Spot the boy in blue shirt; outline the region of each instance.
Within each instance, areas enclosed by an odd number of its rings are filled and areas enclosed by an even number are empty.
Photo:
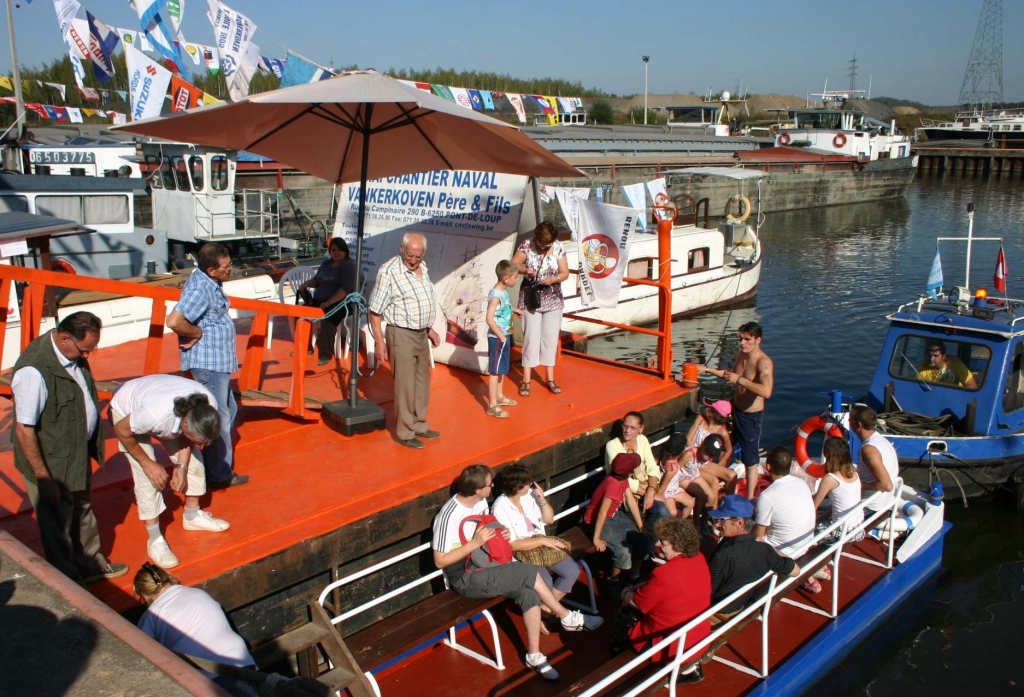
[[[488,382],[489,398],[486,413],[497,418],[508,418],[509,414],[501,407],[508,406],[517,406],[515,400],[505,397],[503,393],[504,376],[508,373],[510,360],[511,344],[511,324],[513,312],[521,315],[521,310],[512,308],[508,291],[509,287],[514,286],[518,278],[518,266],[509,260],[502,260],[497,265],[495,270],[498,281],[488,295],[488,303],[486,321],[488,328]]]

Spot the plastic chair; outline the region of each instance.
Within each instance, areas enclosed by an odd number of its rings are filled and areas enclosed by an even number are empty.
[[[315,277],[317,271],[314,267],[298,266],[289,269],[281,278],[278,289],[279,293],[279,300],[282,304],[286,302],[285,295],[286,289],[290,291],[293,297],[298,297],[298,290],[301,285]],[[293,317],[288,317],[289,326],[293,340],[295,335],[295,325],[296,319]],[[270,337],[268,336],[267,348],[270,349]]]

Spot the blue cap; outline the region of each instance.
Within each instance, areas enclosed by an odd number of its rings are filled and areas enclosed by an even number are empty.
[[[752,518],[754,514],[754,505],[747,498],[733,494],[724,497],[721,502],[720,506],[716,509],[709,512],[708,515],[712,518],[718,519],[729,518]]]

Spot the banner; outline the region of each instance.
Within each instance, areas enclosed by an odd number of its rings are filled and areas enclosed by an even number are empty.
[[[467,92],[469,96],[471,103],[473,109],[477,111],[483,111],[483,103],[481,95],[479,91],[474,89],[468,89]]]
[[[574,240],[578,241],[576,237],[579,230],[579,201],[588,199],[590,194],[590,188],[575,188],[549,187],[549,191],[553,191],[559,204],[566,222],[573,234]]]
[[[69,120],[73,123],[84,123],[83,115],[81,110],[77,108],[71,107],[66,107],[67,112]]]
[[[666,179],[663,177],[658,179],[647,182],[646,186],[654,203],[654,206],[670,205],[671,201],[666,186]],[[656,210],[655,215],[659,217],[662,215]]]
[[[71,50],[82,60],[86,60],[90,58],[88,45],[90,36],[89,29],[89,25],[86,19],[73,18],[68,31],[66,42]]]
[[[266,72],[275,75],[278,79],[282,79],[284,74],[285,64],[283,60],[261,55],[260,58],[260,67]]]
[[[180,47],[176,40],[177,32],[173,25],[167,12],[168,6],[168,0],[129,0],[129,4],[136,10],[142,31],[158,53],[172,61],[188,76],[189,74],[182,58]]]
[[[167,94],[172,74],[164,68],[134,48],[126,47],[126,56],[130,94],[130,110],[131,120],[135,121],[160,115],[164,102],[164,96]]]
[[[487,110],[494,110],[495,106],[491,92],[486,90],[480,90],[480,95],[483,101],[484,108]]]
[[[72,21],[80,8],[80,4],[75,0],[54,0],[54,5],[60,32],[63,40],[67,43]]]
[[[581,290],[581,301],[587,307],[610,308],[617,306],[624,273],[627,268],[632,237],[642,211],[577,198],[579,210],[579,232],[574,234],[579,250],[579,274]]]
[[[464,88],[448,87],[455,99],[455,103],[466,108],[472,109],[472,103],[468,91]]]
[[[621,189],[629,207],[636,209],[640,211],[640,218],[638,222],[638,229],[642,232],[646,230],[646,193],[644,183],[637,183],[630,185],[622,185]]]
[[[524,104],[520,94],[507,93],[506,96],[514,108],[521,124],[526,124],[527,121]]]
[[[237,83],[236,77],[249,59],[248,53],[249,45],[257,27],[248,17],[234,10],[218,0],[208,0],[209,11],[208,16],[212,26],[220,56],[220,68],[232,97],[237,93],[247,95],[249,82],[244,77],[244,73]],[[253,73],[258,62],[258,51],[252,67]],[[252,73],[248,73],[251,80]]]
[[[115,73],[115,69],[111,57],[117,46],[118,36],[108,27],[87,11],[87,18],[89,29],[89,42],[88,49],[90,58],[92,59],[95,77],[101,84],[105,84]]]
[[[170,87],[171,93],[171,108],[172,112],[179,112],[201,105],[201,97],[202,91],[194,85],[175,75],[171,77]]]

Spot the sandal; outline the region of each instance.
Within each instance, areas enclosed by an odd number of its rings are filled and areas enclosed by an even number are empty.
[[[519,387],[519,395],[525,397],[530,396],[530,392],[531,384],[530,382],[523,382]]]
[[[505,407],[506,406],[518,406],[517,402],[511,398],[503,397],[499,402],[499,406]]]
[[[546,382],[547,387],[551,393],[555,394],[559,394],[563,391],[558,384],[554,380],[550,380]]]
[[[488,407],[485,414],[498,418],[509,418],[509,413],[503,410],[500,406],[496,405],[497,406]]]

